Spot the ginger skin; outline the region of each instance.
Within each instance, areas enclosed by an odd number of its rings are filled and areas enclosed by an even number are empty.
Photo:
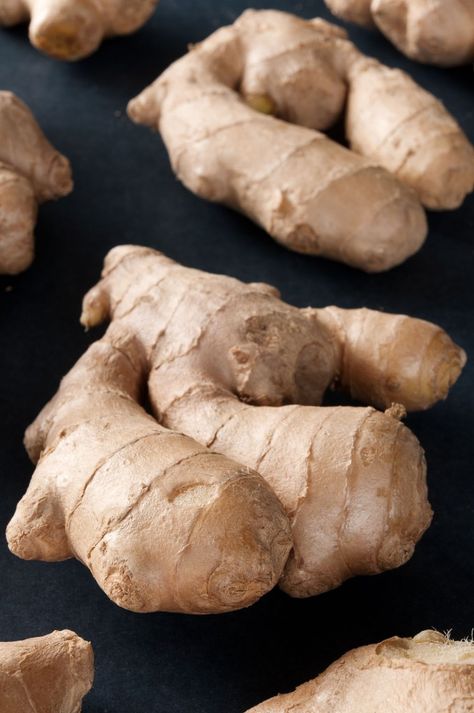
[[[474,4],[468,0],[324,0],[333,13],[346,20],[370,27],[375,25],[401,52],[412,59],[425,63],[447,67],[466,64],[474,61]]]
[[[38,49],[55,59],[73,61],[85,58],[95,52],[104,38],[120,35],[130,34],[136,31],[148,21],[158,4],[158,0],[0,0],[0,26],[10,26],[30,20],[29,33],[31,43]]]
[[[113,320],[103,338],[94,344],[63,381],[60,390],[27,431],[26,446],[38,469],[7,530],[10,549],[21,557],[53,560],[75,555],[89,567],[101,586],[116,603],[137,610],[220,611],[249,604],[280,579],[281,587],[294,596],[308,596],[331,589],[352,575],[376,573],[404,563],[431,520],[423,451],[413,434],[399,420],[403,407],[381,413],[372,408],[318,407],[326,388],[334,382],[363,400],[387,407],[394,399],[412,408],[425,408],[444,396],[459,374],[466,356],[439,327],[419,320],[365,310],[297,309],[281,301],[275,288],[185,268],[151,249],[123,245],[112,250],[106,258],[102,281],[85,296],[81,321],[89,329],[109,317]],[[237,477],[241,487],[205,522],[203,514],[221,487]],[[292,553],[286,518],[251,468],[261,474],[279,498],[292,525]],[[156,422],[136,404],[145,383]],[[196,544],[189,534],[197,503],[202,528]],[[217,564],[227,558],[218,600],[215,578]],[[158,440],[158,448],[138,440],[144,437]],[[189,435],[196,442],[170,432],[167,427]],[[229,463],[218,452],[244,465]],[[143,536],[148,526],[154,537]]]
[[[77,636],[73,631],[54,631],[47,636],[20,641],[0,643],[0,710],[4,713],[80,713],[82,700],[92,687],[94,672],[93,654],[91,645]]]
[[[459,127],[440,102],[400,71],[391,69],[360,53],[342,30],[321,20],[305,21],[283,12],[248,10],[232,26],[221,28],[181,58],[129,104],[129,116],[136,122],[159,130],[167,147],[173,169],[184,185],[203,198],[226,204],[245,213],[281,243],[294,250],[329,257],[370,272],[384,271],[402,262],[420,248],[426,236],[426,217],[419,202],[432,209],[457,208],[474,186],[474,150]],[[334,124],[345,110],[346,135],[352,152],[319,133]]]
[[[454,641],[435,631],[425,631],[412,638],[393,637],[378,644],[357,648],[344,655],[316,678],[300,686],[291,693],[277,696],[250,709],[247,713],[332,713],[418,713],[424,712],[435,713],[469,713],[474,702],[474,646],[472,642]]]
[[[34,229],[36,222],[38,205],[45,201],[59,198],[68,195],[73,187],[69,161],[50,145],[28,107],[12,93],[3,90],[0,94],[0,189],[0,273],[17,274],[30,266],[34,256]]]

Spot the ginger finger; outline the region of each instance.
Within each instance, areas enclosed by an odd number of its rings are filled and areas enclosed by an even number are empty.
[[[250,709],[248,713],[312,713],[316,710],[320,713],[354,713],[419,713],[426,710],[431,713],[468,712],[474,703],[474,644],[469,641],[454,641],[435,631],[424,631],[412,638],[393,637],[378,644],[358,648],[348,652],[317,677],[288,694],[280,695]]]
[[[33,233],[36,221],[38,204],[68,195],[73,187],[69,161],[50,145],[27,106],[11,92],[1,91],[0,97],[0,273],[15,274],[24,270],[32,263],[34,252],[34,238]]]
[[[0,710],[4,713],[80,713],[82,700],[92,687],[94,674],[92,646],[79,637],[73,631],[54,631],[46,636],[20,641],[0,643]]]
[[[0,25],[10,26],[30,19],[29,35],[32,44],[38,49],[56,59],[71,61],[82,59],[96,51],[103,39],[111,36],[131,34],[147,22],[158,4],[157,0],[0,0]]]

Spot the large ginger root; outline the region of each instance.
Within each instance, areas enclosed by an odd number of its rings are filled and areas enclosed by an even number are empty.
[[[0,0],[0,26],[11,26],[31,19],[29,29],[30,40],[36,48],[56,59],[71,61],[82,59],[96,51],[103,39],[111,36],[131,34],[144,25],[156,8],[159,0]]]
[[[407,56],[421,62],[443,66],[456,66],[474,61],[474,3],[470,0],[325,0],[328,7],[338,16],[361,25],[370,26],[375,25]]]
[[[0,643],[0,710],[4,713],[80,713],[82,699],[91,689],[94,676],[93,654],[91,645],[72,631],[54,631],[48,636],[15,642]]]
[[[247,11],[230,27],[221,28],[166,70],[160,78],[129,104],[129,115],[135,121],[159,130],[167,147],[174,171],[187,187],[201,197],[226,204],[247,214],[279,241],[293,250],[326,256],[369,271],[381,271],[397,265],[419,249],[426,235],[426,218],[412,187],[427,208],[457,208],[474,186],[474,149],[443,105],[401,71],[391,69],[360,53],[342,30],[320,20],[306,21],[278,11]],[[354,152],[335,143],[320,132],[336,122],[346,106],[347,137]],[[264,114],[275,113],[279,119]]]
[[[149,369],[141,342],[119,327],[110,329],[105,338],[93,344],[62,382],[59,392],[27,431],[25,444],[32,459],[39,462],[28,490],[9,525],[6,534],[11,550],[23,558],[55,561],[74,556],[87,565],[102,589],[120,606],[140,612],[160,610],[205,613],[226,611],[248,606],[278,582],[291,546],[288,521],[277,499],[258,474],[206,449],[190,438],[163,428],[137,404]]]
[[[414,435],[398,420],[402,407],[389,409],[385,414],[370,408],[317,408],[327,386],[334,382],[357,397],[385,407],[396,399],[410,408],[425,408],[446,395],[464,363],[464,354],[440,328],[421,320],[364,310],[298,309],[282,302],[274,288],[184,268],[151,249],[123,245],[108,253],[102,280],[84,299],[82,323],[90,328],[110,316],[113,323],[63,382],[60,391],[27,432],[26,444],[34,461],[44,450],[30,487],[7,531],[12,551],[26,558],[61,559],[73,552],[86,563],[112,598],[124,604],[123,583],[137,594],[134,602],[128,593],[125,605],[144,610],[135,583],[139,575],[182,591],[189,576],[187,599],[181,606],[164,594],[153,602],[155,608],[203,609],[191,601],[201,590],[200,572],[189,572],[190,562],[199,559],[203,571],[215,571],[218,555],[199,540],[194,551],[189,543],[191,493],[186,489],[199,479],[179,454],[180,480],[173,488],[183,493],[183,510],[170,522],[167,478],[160,477],[162,461],[175,462],[175,452],[191,447],[184,437],[164,431],[136,405],[138,390],[123,389],[140,370],[148,381],[149,400],[157,420],[260,472],[278,495],[291,521],[294,547],[280,583],[293,596],[307,596],[331,589],[352,575],[375,573],[406,562],[432,517],[426,494],[424,453]],[[242,540],[234,531],[226,577],[240,565],[239,580],[252,587],[242,546],[255,551],[254,510],[260,512],[259,538],[266,553],[273,542],[271,577],[261,573],[252,599],[271,586],[288,552],[284,521],[256,478],[248,475],[248,484],[211,522],[247,533]],[[159,437],[160,450],[143,446],[136,424]],[[153,477],[153,502],[144,499],[144,514],[131,507],[147,486]],[[219,464],[221,458],[199,449],[199,458]],[[149,543],[143,521],[152,520],[156,524]],[[263,517],[263,501],[274,522]],[[131,444],[110,457],[122,442]],[[135,365],[142,353],[145,367]],[[226,472],[236,471],[226,462]]]
[[[13,94],[6,91],[0,91],[0,273],[15,274],[24,270],[31,264],[34,254],[34,229],[36,222],[38,204],[67,195],[72,189],[71,169],[68,160],[52,147],[44,135],[28,107]]]
[[[288,694],[280,695],[250,709],[248,713],[322,713],[469,713],[474,708],[474,644],[469,641],[454,641],[435,631],[425,631],[412,638],[393,637],[377,644],[355,649],[347,653],[329,667],[324,673]]]

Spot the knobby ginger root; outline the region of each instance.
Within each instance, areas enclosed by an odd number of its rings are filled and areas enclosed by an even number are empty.
[[[52,147],[44,135],[28,107],[12,93],[1,90],[0,95],[0,273],[15,274],[24,270],[31,264],[34,254],[34,229],[36,222],[38,204],[67,195],[72,189],[71,169],[68,160]]]
[[[206,482],[196,461],[184,462],[182,453],[196,448],[212,481],[210,462],[221,463],[220,457],[162,427],[175,429],[246,466],[247,484],[205,526],[230,528],[233,538],[221,537],[229,551],[226,582],[236,578],[242,591],[257,583],[248,603],[272,585],[287,559],[280,585],[293,596],[307,596],[331,589],[352,575],[378,572],[405,563],[432,518],[426,492],[424,453],[414,435],[400,422],[401,406],[381,413],[372,408],[318,407],[325,389],[334,382],[358,397],[385,407],[395,399],[410,408],[425,408],[444,396],[459,374],[466,356],[439,327],[420,320],[366,310],[298,309],[282,302],[275,287],[187,269],[151,249],[122,245],[107,255],[102,281],[85,296],[82,323],[89,328],[111,316],[112,322],[103,338],[95,344],[63,381],[60,391],[27,432],[26,443],[33,461],[41,457],[29,489],[7,531],[10,549],[25,558],[60,559],[73,553],[88,565],[109,596],[131,608],[171,608],[196,611],[206,607],[193,601],[203,590],[215,596],[206,579],[215,572],[221,545],[211,547],[203,520],[209,498],[201,487],[195,497],[189,483]],[[267,480],[285,508],[292,526],[293,549],[289,557],[285,523],[267,491],[247,469],[252,467]],[[159,425],[136,404],[140,391],[132,377],[139,372],[147,382],[149,402]],[[166,588],[166,595],[142,598],[148,585],[136,585],[140,575]],[[200,541],[189,543],[196,498],[200,504]],[[226,460],[220,469],[234,475],[243,471]],[[155,447],[138,440],[151,432]],[[174,516],[168,504],[171,500],[182,507]],[[170,484],[168,480],[176,459],[180,465]],[[234,605],[242,606],[244,595],[239,592]],[[148,527],[154,538],[144,537]],[[132,505],[141,499],[141,510]]]
[[[469,713],[474,708],[474,644],[469,641],[454,641],[435,631],[425,631],[412,638],[393,637],[377,644],[355,649],[347,653],[334,663],[322,674],[288,694],[280,695],[250,709],[247,713],[348,713],[446,713]]]
[[[337,15],[349,21],[368,26],[376,25],[396,46],[399,50],[409,57],[418,61],[443,66],[455,66],[474,61],[474,3],[470,0],[325,0],[328,7]]]
[[[119,35],[131,34],[140,28],[151,16],[158,4],[158,0],[0,0],[0,26],[10,26],[30,20],[29,34],[32,44],[41,51],[57,59],[72,61],[81,59],[93,53],[99,46],[104,38]]]
[[[106,337],[92,345],[63,381],[57,394],[26,433],[26,448],[37,465],[31,484],[6,531],[10,549],[25,559],[60,560],[74,556],[84,563],[110,598],[120,606],[139,612],[161,610],[203,613],[227,611],[251,604],[278,582],[291,546],[289,524],[279,502],[261,477],[250,470],[204,448],[190,438],[163,428],[137,404],[149,370],[140,340],[112,327]]]
[[[248,10],[230,27],[221,28],[165,71],[156,81],[129,104],[129,114],[133,120],[159,130],[167,147],[175,173],[189,189],[204,198],[226,204],[247,214],[280,242],[293,250],[326,256],[369,271],[381,271],[397,265],[418,250],[426,237],[426,218],[418,198],[429,208],[456,208],[474,187],[474,149],[443,105],[401,71],[391,69],[360,53],[342,30],[321,20],[306,21],[282,12]],[[334,124],[345,110],[346,131],[352,152],[319,133]]]
[[[80,713],[82,700],[92,687],[94,675],[93,654],[91,645],[77,636],[73,631],[54,631],[47,636],[14,642],[0,643],[0,710],[4,713]]]

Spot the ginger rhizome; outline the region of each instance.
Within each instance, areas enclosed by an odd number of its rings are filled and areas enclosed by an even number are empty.
[[[75,555],[85,563],[111,598],[123,606],[139,610],[219,611],[249,604],[279,580],[285,592],[301,597],[329,590],[353,575],[375,573],[403,564],[432,519],[426,491],[426,465],[418,439],[399,421],[404,407],[389,407],[394,400],[411,409],[426,408],[445,396],[463,367],[465,355],[439,327],[420,320],[366,310],[298,309],[282,302],[275,288],[185,268],[153,250],[125,245],[109,252],[101,282],[85,296],[82,323],[90,328],[110,316],[112,321],[103,338],[94,344],[63,381],[59,392],[27,431],[26,446],[38,469],[6,532],[11,550],[22,557],[53,560]],[[318,407],[325,389],[334,383],[365,402],[388,408],[384,414],[371,407]],[[145,384],[155,420],[138,405],[141,386]],[[291,524],[292,553],[286,520],[272,494],[277,494]],[[222,505],[216,500],[224,487],[227,494]],[[267,489],[253,470],[261,474],[272,490]]]
[[[46,636],[22,641],[0,643],[0,709],[2,713],[80,713],[82,700],[92,687],[94,672],[93,654],[91,645],[71,631],[64,630],[54,632]]]
[[[474,3],[470,0],[325,0],[327,6],[339,17],[368,27],[377,26],[381,31],[399,50],[412,59],[422,62],[442,66],[456,66],[474,61]]]
[[[391,69],[360,53],[342,30],[321,20],[306,21],[282,12],[248,10],[232,26],[221,28],[168,68],[159,78],[128,105],[130,118],[160,131],[167,148],[173,169],[183,184],[201,197],[226,204],[248,215],[281,243],[294,250],[325,256],[370,271],[386,270],[404,261],[421,247],[426,235],[426,217],[420,202],[430,209],[457,208],[474,186],[474,149],[443,105],[400,70]],[[349,150],[320,133],[339,120],[344,111]]]
[[[30,266],[34,256],[34,232],[37,216],[38,204],[65,196],[72,191],[71,169],[68,160],[52,147],[44,135],[28,107],[12,93],[1,90],[0,95],[0,273],[16,274]]]
[[[435,631],[424,631],[412,638],[393,637],[378,644],[357,648],[344,655],[316,678],[300,686],[291,693],[277,696],[250,709],[247,713],[320,713],[467,713],[474,707],[474,644],[470,641],[455,641]]]
[[[92,345],[62,382],[60,390],[26,433],[26,446],[32,459],[39,462],[26,496],[21,501],[6,533],[11,550],[23,558],[56,561],[74,556],[83,562],[109,597],[120,606],[139,612],[162,610],[195,613],[216,613],[248,606],[277,583],[291,548],[289,523],[276,497],[259,474],[207,449],[190,438],[161,427],[138,403],[149,370],[141,340],[119,328],[111,328],[106,338]]]
[[[148,21],[158,4],[158,0],[0,0],[0,26],[11,26],[30,20],[29,33],[31,43],[38,49],[56,59],[72,61],[81,59],[95,52],[105,37],[130,34],[136,31]]]

